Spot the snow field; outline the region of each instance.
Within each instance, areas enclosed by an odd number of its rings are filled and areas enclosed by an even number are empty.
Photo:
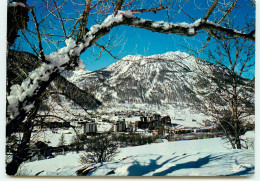
[[[242,150],[233,150],[228,148],[228,144],[223,144],[226,140],[219,138],[213,138],[211,139],[181,141],[158,143],[132,147],[120,148],[120,151],[116,157],[110,162],[105,162],[94,165],[97,168],[89,172],[87,176],[104,176],[110,173],[110,176],[217,176],[224,175],[237,176],[241,175],[246,176],[254,175],[254,149]],[[39,176],[76,176],[76,171],[84,166],[79,163],[80,156],[83,152],[77,153],[71,152],[64,155],[55,156],[55,158],[44,160],[25,163],[19,168],[19,174],[33,176],[38,173]]]

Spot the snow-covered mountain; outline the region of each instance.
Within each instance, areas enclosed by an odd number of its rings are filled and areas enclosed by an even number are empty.
[[[74,72],[72,76],[67,77],[67,79],[78,86],[82,89],[86,89],[102,102],[103,106],[101,106],[102,112],[108,112],[133,109],[170,115],[172,119],[179,118],[192,121],[193,119],[202,121],[210,118],[203,114],[202,109],[208,106],[202,95],[211,93],[209,88],[219,85],[211,83],[215,76],[215,81],[220,79],[231,80],[226,70],[219,67],[206,61],[189,55],[189,54],[178,51],[175,52],[169,52],[162,54],[148,56],[136,55],[128,55],[104,69],[92,72],[85,70],[79,70]],[[218,88],[216,87],[214,93],[220,94]],[[250,91],[251,97],[253,97],[254,92]],[[210,79],[208,75],[212,75]]]
[[[198,65],[197,61],[203,62],[201,60],[178,51],[176,52],[168,52],[164,54],[147,56],[137,55],[128,55],[106,68],[98,71],[90,72],[82,70],[73,72],[75,73],[68,80],[74,83],[83,89],[87,89],[94,93],[97,98],[104,102],[131,103],[142,103],[157,104],[161,105],[166,104],[187,105],[196,104],[200,106],[201,102],[196,92],[196,90],[205,88],[209,82],[201,77],[201,66]]]

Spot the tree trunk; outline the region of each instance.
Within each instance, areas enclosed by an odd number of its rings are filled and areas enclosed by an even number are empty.
[[[28,158],[28,153],[29,143],[31,138],[32,128],[33,128],[32,125],[31,119],[30,121],[26,122],[24,126],[23,137],[21,143],[18,147],[16,152],[14,154],[13,152],[13,157],[11,162],[7,164],[6,169],[6,174],[12,176],[16,174],[20,165],[24,161]]]
[[[237,88],[237,84],[236,75],[233,75],[233,97],[232,104],[233,104],[232,106],[234,125],[235,140],[235,144],[237,149],[241,149],[240,134],[240,126],[238,116],[238,99]],[[232,71],[235,72],[235,70]]]
[[[32,121],[35,117],[38,111],[39,107],[39,105],[33,109],[31,113],[28,117],[28,119],[24,124],[22,132],[23,132],[23,137],[21,141],[21,143],[18,147],[16,152],[13,153],[13,157],[11,162],[6,165],[6,174],[12,176],[16,174],[20,165],[27,159],[29,159],[28,155],[29,145],[33,128],[33,123]]]
[[[239,133],[240,127],[239,126],[238,119],[236,119],[235,122],[235,128],[234,126],[235,132],[235,144],[237,149],[241,149],[240,134]]]

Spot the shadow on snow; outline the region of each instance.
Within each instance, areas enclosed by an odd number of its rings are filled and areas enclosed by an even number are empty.
[[[195,156],[193,155],[185,155],[180,158],[176,159],[178,157],[177,156],[173,158],[167,160],[159,164],[157,163],[158,161],[162,156],[160,156],[155,159],[151,159],[149,164],[148,165],[144,165],[140,162],[136,160],[134,161],[133,165],[128,168],[128,176],[141,176],[156,171],[156,170],[161,168],[167,164],[171,162],[173,162],[172,163],[185,158]],[[226,154],[222,155],[212,157],[211,155],[210,155],[197,159],[199,160],[193,161],[189,161],[184,163],[180,163],[170,167],[162,171],[151,174],[154,176],[164,176],[170,173],[172,173],[178,170],[185,169],[189,169],[200,168],[205,165],[211,162],[211,161],[215,161],[224,157],[225,155]],[[255,168],[246,168],[245,170],[229,175],[230,176],[235,176],[244,175],[249,173]],[[221,167],[221,165],[218,166]]]

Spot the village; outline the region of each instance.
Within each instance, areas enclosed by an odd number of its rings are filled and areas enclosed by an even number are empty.
[[[167,141],[189,140],[196,139],[212,138],[220,136],[216,132],[213,126],[212,127],[206,119],[201,127],[184,127],[177,123],[186,121],[179,118],[172,118],[168,115],[161,115],[157,113],[148,113],[139,111],[135,112],[123,112],[118,111],[113,113],[113,115],[104,114],[104,115],[79,120],[75,120],[64,122],[59,122],[54,120],[35,126],[32,138],[35,138],[34,143],[28,151],[31,155],[31,161],[36,160],[40,160],[54,157],[55,155],[64,154],[69,151],[75,151],[84,150],[84,144],[80,145],[75,143],[75,136],[86,139],[87,138],[99,135],[112,135],[115,140],[121,147],[143,145],[141,144],[159,143]],[[17,141],[19,142],[19,137],[16,137]]]
[[[115,116],[119,116],[118,120],[109,120],[107,116],[101,117],[103,123],[105,122],[110,124],[111,128],[107,131],[102,130],[98,130],[100,123],[97,118],[90,119],[80,120],[76,122],[77,127],[81,127],[83,131],[83,134],[90,135],[94,135],[100,133],[106,134],[109,133],[117,134],[130,133],[137,133],[139,134],[157,136],[161,138],[166,138],[170,136],[173,136],[177,134],[186,134],[187,138],[187,134],[204,133],[208,133],[215,134],[212,126],[207,119],[204,121],[204,125],[199,127],[184,127],[175,122],[183,122],[186,120],[179,118],[172,119],[167,115],[161,115],[157,113],[151,114],[153,113],[135,113],[134,115],[130,116],[124,118],[125,114],[116,111]]]

